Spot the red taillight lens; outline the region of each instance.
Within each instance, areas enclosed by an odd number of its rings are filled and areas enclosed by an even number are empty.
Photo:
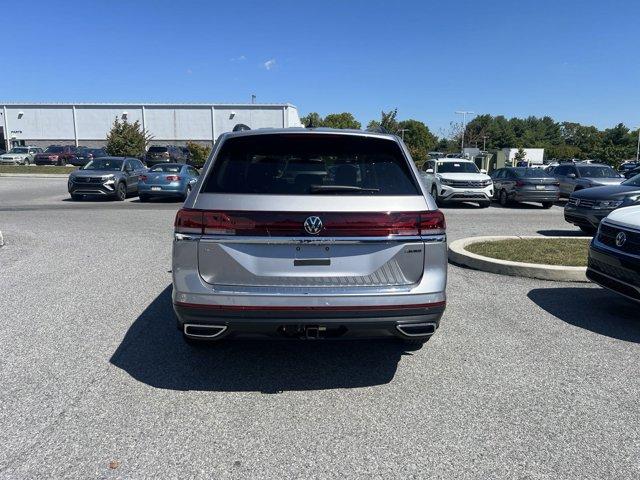
[[[444,233],[446,229],[446,223],[444,215],[440,210],[435,210],[437,211],[424,212],[420,214],[420,232],[422,235],[438,233]]]
[[[139,181],[146,182],[146,181],[148,177],[145,175],[139,175]]]
[[[177,212],[174,224],[176,234],[177,233],[188,233],[203,234],[203,211],[186,209],[182,209]]]
[[[175,181],[179,181],[181,178],[180,176],[174,175],[167,175],[166,178],[166,180],[171,182]]]
[[[319,214],[306,212],[236,212],[204,211],[184,209],[177,213],[175,225],[177,233],[198,233],[212,235],[262,236],[331,237],[367,237],[412,236],[444,233],[446,226],[444,216],[441,211],[418,212],[326,213]],[[312,216],[318,216],[323,224],[320,230],[315,236],[305,229],[305,221]]]

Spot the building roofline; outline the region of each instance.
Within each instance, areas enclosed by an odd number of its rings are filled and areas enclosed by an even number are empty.
[[[0,102],[0,106],[18,106],[22,107],[33,106],[107,106],[116,106],[139,107],[143,106],[158,107],[282,107],[287,107],[298,108],[290,103],[182,103],[178,102],[170,103],[140,102]]]

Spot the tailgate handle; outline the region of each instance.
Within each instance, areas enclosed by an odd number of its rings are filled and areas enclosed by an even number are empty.
[[[330,266],[332,260],[328,259],[294,259],[294,266]]]

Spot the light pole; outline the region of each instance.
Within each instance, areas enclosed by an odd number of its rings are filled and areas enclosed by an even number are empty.
[[[466,128],[466,116],[468,115],[476,113],[472,111],[455,111],[455,114],[458,114],[463,115],[463,125],[461,139],[461,153],[465,152],[464,151],[464,139]]]
[[[483,135],[483,151],[487,152],[486,151],[486,140],[488,137],[488,135]]]
[[[401,137],[404,142],[404,133],[409,130],[407,129],[399,129],[400,134],[401,132]]]
[[[640,126],[637,127],[638,131],[638,139],[636,157],[636,162],[640,162]]]

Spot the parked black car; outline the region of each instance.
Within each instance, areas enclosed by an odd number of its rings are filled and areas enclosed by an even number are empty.
[[[69,163],[76,166],[83,166],[95,158],[104,157],[108,156],[107,152],[101,148],[92,148],[79,146],[76,152],[74,157],[69,160]]]
[[[138,195],[138,186],[139,176],[147,171],[139,159],[124,157],[102,157],[92,160],[83,167],[71,173],[68,182],[68,190],[73,200],[78,200],[87,195],[92,196],[111,197],[123,202],[128,195]]]
[[[541,202],[544,208],[551,208],[554,203],[559,199],[559,183],[553,176],[541,168],[512,167],[494,170],[490,175],[494,184],[494,199],[499,200],[500,204],[505,206],[512,202]]]
[[[625,171],[623,174],[625,177],[625,178],[629,179],[637,175],[640,175],[640,166],[630,170]]]
[[[144,159],[146,165],[150,167],[159,163],[176,163],[185,164],[187,160],[181,148],[173,145],[161,146],[156,145],[149,147]]]
[[[574,192],[569,199],[564,210],[564,216],[566,221],[575,225],[585,232],[591,234],[595,233],[602,219],[617,208],[631,206],[640,204],[640,174],[623,182],[619,185],[611,186],[595,187]]]

